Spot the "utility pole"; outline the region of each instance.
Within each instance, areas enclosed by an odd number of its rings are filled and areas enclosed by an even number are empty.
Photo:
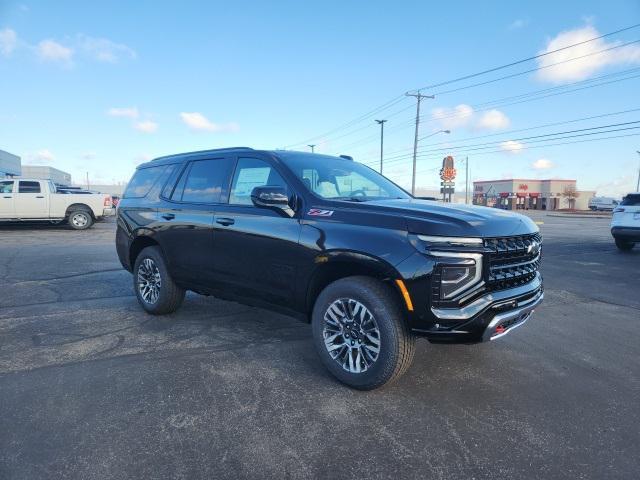
[[[315,150],[314,149],[316,145],[314,144],[310,144],[308,145],[311,149],[311,150],[313,154]]]
[[[465,189],[465,204],[468,204],[468,199],[469,179],[469,160],[467,155],[465,164],[466,168]]]
[[[382,174],[383,170],[383,150],[384,128],[384,123],[388,121],[386,120],[375,120],[380,126],[381,127],[380,148],[380,174]]]
[[[91,189],[90,188],[89,179],[89,172],[86,172],[86,178],[87,186],[87,190]]]
[[[639,165],[638,176],[637,184],[636,188],[636,192],[640,192],[640,167]],[[638,151],[637,152],[640,156],[640,151]]]
[[[422,98],[428,98],[432,99],[436,97],[434,96],[423,95],[418,91],[414,93],[407,92],[405,96],[415,97],[417,101],[416,119],[415,126],[415,132],[413,154],[412,182],[412,187],[411,194],[415,196],[416,170],[417,147],[418,145],[419,123],[420,119],[420,106]]]

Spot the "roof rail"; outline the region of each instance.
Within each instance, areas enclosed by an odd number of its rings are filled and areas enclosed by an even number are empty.
[[[240,147],[230,147],[215,149],[204,150],[188,152],[181,153],[163,156],[152,160],[153,161],[165,160],[165,159],[182,156],[195,154],[220,152],[238,150],[255,150],[250,147],[238,146]]]

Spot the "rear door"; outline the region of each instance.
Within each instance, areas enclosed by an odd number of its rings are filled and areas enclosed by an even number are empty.
[[[15,194],[14,189],[15,180],[2,180],[0,183],[0,218],[15,218],[15,202],[14,198]]]
[[[172,273],[179,282],[208,287],[212,280],[213,252],[213,233],[214,211],[221,198],[227,195],[229,181],[234,159],[228,156],[215,157],[194,160],[187,163],[176,181],[168,183],[162,194],[162,202],[159,207],[157,217],[157,238],[164,251]]]
[[[220,204],[216,209],[214,228],[214,268],[217,281],[225,285],[225,289],[244,297],[254,298],[274,304],[291,306],[294,298],[295,276],[300,254],[299,239],[301,226],[297,215],[292,218],[281,212],[254,206],[250,196],[252,189],[257,186],[283,186],[291,198],[294,193],[274,164],[272,160],[257,154],[238,155],[227,203]]]
[[[49,217],[49,212],[48,197],[43,188],[40,181],[36,181],[18,180],[18,192],[14,195],[15,205],[16,217],[21,218],[29,218],[40,219]]]

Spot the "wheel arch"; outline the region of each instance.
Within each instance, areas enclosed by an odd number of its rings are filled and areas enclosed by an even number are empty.
[[[95,220],[96,218],[94,213],[90,206],[86,204],[82,203],[74,203],[70,205],[66,209],[65,213],[65,217],[69,217],[69,216],[72,212],[80,210],[89,212],[93,219]]]
[[[326,252],[316,257],[315,261],[317,265],[312,274],[307,285],[305,303],[305,310],[309,322],[316,301],[320,293],[330,284],[340,279],[353,276],[365,276],[375,278],[388,285],[398,301],[402,303],[402,296],[394,280],[402,277],[397,270],[389,263],[381,259],[365,254],[343,251],[336,251],[332,252]]]
[[[156,246],[162,249],[159,243],[150,235],[145,232],[141,232],[139,231],[133,239],[129,248],[129,264],[133,272],[133,270],[137,257],[143,249],[152,246]]]

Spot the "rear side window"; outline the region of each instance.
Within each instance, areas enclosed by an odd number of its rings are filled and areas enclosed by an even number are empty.
[[[159,166],[147,168],[137,170],[133,177],[128,184],[122,198],[138,198],[145,197],[160,177],[166,170],[168,166]]]
[[[41,191],[40,182],[28,181],[19,181],[19,193],[40,193]]]
[[[621,204],[623,206],[640,206],[640,194],[630,194],[625,197],[624,198]]]
[[[232,161],[228,158],[222,158],[218,159],[213,159],[193,161],[183,174],[174,191],[172,196],[172,200],[192,203],[219,203],[226,194],[227,187],[232,166]]]
[[[12,180],[8,181],[0,181],[0,193],[12,193],[13,191],[14,182],[15,181]]]

